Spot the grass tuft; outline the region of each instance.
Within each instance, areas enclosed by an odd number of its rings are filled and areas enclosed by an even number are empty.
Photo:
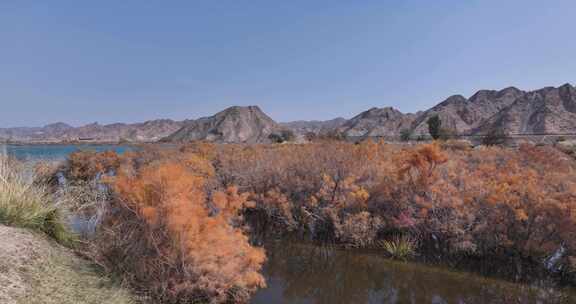
[[[43,186],[34,183],[34,174],[31,170],[27,170],[22,164],[4,157],[0,156],[0,223],[9,226],[25,228],[45,233],[60,243],[66,245],[72,245],[75,238],[73,233],[67,228],[66,221],[64,217],[52,198]]]
[[[396,237],[391,240],[385,240],[380,243],[381,247],[394,259],[405,260],[415,255],[415,251],[417,246],[417,242],[413,238],[406,236],[402,236],[400,237]]]

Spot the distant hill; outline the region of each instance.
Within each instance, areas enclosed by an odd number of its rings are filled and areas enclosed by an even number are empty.
[[[391,107],[387,107],[383,108],[372,108],[354,117],[337,129],[344,135],[349,137],[366,136],[390,136],[399,134],[401,130],[410,128],[417,115],[411,114],[404,114],[397,110]]]
[[[106,125],[95,123],[76,128],[64,123],[56,123],[42,127],[0,128],[0,140],[29,141],[60,141],[75,140],[151,142],[161,140],[172,142],[182,142],[196,140],[204,140],[226,143],[253,143],[268,142],[270,134],[280,132],[285,129],[290,129],[301,139],[306,133],[326,134],[336,132],[350,137],[383,136],[399,136],[402,131],[410,131],[414,136],[428,135],[428,119],[436,115],[440,117],[443,128],[448,129],[457,134],[474,135],[482,135],[494,130],[501,130],[512,135],[576,133],[576,88],[569,83],[559,87],[548,87],[528,92],[512,87],[499,90],[480,90],[468,98],[460,95],[451,96],[430,109],[416,113],[403,113],[391,107],[371,108],[348,120],[341,118],[325,121],[298,121],[283,123],[277,123],[256,106],[241,107],[237,106],[230,107],[212,116],[194,120],[176,121],[165,119],[132,124],[119,123]]]
[[[237,106],[233,106],[222,111],[212,116],[202,118],[188,122],[180,129],[171,135],[166,137],[163,141],[172,142],[182,142],[198,140],[205,140],[214,142],[229,143],[254,143],[267,142],[270,134],[280,131],[283,128],[268,116],[257,106],[251,106],[245,107]]]
[[[301,120],[297,121],[280,123],[281,126],[292,130],[298,134],[302,134],[311,133],[320,134],[325,133],[338,128],[345,124],[348,120],[344,118],[339,117],[334,119],[324,121],[320,121],[316,120],[310,121]]]
[[[48,142],[52,141],[57,142],[67,141],[86,140],[105,142],[132,141],[133,142],[153,142],[165,137],[173,133],[182,127],[187,122],[183,121],[176,121],[165,119],[148,121],[143,123],[127,124],[120,123],[104,125],[94,123],[75,128],[64,123],[57,123],[35,128],[0,128],[0,140],[7,140],[25,142]]]

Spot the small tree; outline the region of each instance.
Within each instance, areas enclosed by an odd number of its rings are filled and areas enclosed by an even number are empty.
[[[288,142],[293,141],[294,141],[296,137],[293,131],[292,130],[284,129],[286,130],[282,130],[280,134],[283,140]]]
[[[431,136],[434,140],[439,139],[441,135],[441,126],[442,122],[439,116],[437,115],[433,115],[435,116],[430,117],[427,122],[429,130],[429,132]]]
[[[409,129],[403,129],[405,130],[401,130],[400,135],[400,140],[405,142],[410,140],[412,136],[412,131]]]
[[[282,130],[278,133],[272,133],[267,137],[274,143],[281,143],[293,141],[295,140],[296,136],[293,131],[287,129],[283,129],[285,130]]]
[[[279,134],[275,133],[271,133],[268,137],[271,142],[274,143],[283,143],[284,141],[283,137]]]

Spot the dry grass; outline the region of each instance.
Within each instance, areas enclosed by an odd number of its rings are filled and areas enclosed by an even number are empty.
[[[0,303],[9,304],[41,304],[75,304],[79,303],[94,304],[100,303],[119,304],[135,303],[126,291],[114,285],[112,281],[98,273],[89,262],[81,259],[65,248],[48,240],[43,236],[22,229],[8,227],[0,225]]]
[[[62,212],[42,184],[35,183],[35,173],[31,170],[27,170],[23,164],[0,156],[0,224],[11,226],[31,229],[37,231],[41,231],[49,235],[62,244],[71,244],[74,240],[74,236],[67,228]]]

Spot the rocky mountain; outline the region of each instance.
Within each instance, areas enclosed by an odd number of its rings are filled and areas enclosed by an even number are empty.
[[[54,141],[55,142],[85,140],[108,142],[128,141],[139,142],[147,142],[156,141],[173,133],[182,127],[186,122],[182,122],[165,119],[148,121],[143,123],[127,124],[118,123],[114,124],[102,125],[95,123],[90,124],[76,128],[64,123],[57,123],[35,128],[0,128],[0,140],[5,140],[29,142],[37,141],[48,142]]]
[[[394,136],[400,133],[402,130],[411,128],[411,126],[416,117],[416,114],[404,114],[397,110],[391,107],[387,107],[383,108],[372,108],[364,112],[363,112],[349,120],[340,127],[337,130],[347,137],[374,136]]]
[[[576,133],[576,88],[568,83],[558,88],[548,87],[539,90],[528,92],[511,87],[500,90],[480,90],[470,97],[466,98],[460,95],[454,95],[425,111],[412,114],[405,114],[391,107],[379,108],[373,108],[358,115],[348,121],[337,129],[345,135],[351,137],[378,136],[399,136],[403,130],[409,130],[414,136],[423,135],[428,135],[428,119],[436,115],[440,117],[442,123],[442,127],[451,131],[456,134],[467,135],[482,135],[492,130],[502,130],[511,135]]]
[[[510,87],[499,91],[491,90],[481,90],[476,93],[467,99],[460,95],[455,95],[448,98],[432,108],[422,113],[415,121],[412,127],[413,133],[417,135],[424,135],[428,134],[428,127],[427,122],[429,118],[435,115],[439,116],[443,123],[443,127],[453,131],[458,134],[466,134],[486,123],[486,121],[504,109],[511,105],[514,101],[526,93],[513,87]]]
[[[348,120],[344,118],[339,117],[331,120],[321,121],[316,120],[310,121],[300,120],[291,122],[279,123],[283,127],[289,129],[293,131],[297,134],[301,134],[304,135],[308,133],[322,134],[338,128],[345,124]]]
[[[511,104],[488,119],[474,129],[472,133],[482,134],[494,129],[504,130],[507,134],[559,134],[576,133],[576,88],[569,84],[566,84],[558,88],[548,87],[535,91],[524,93],[514,100]]]
[[[237,106],[233,106],[222,111],[212,116],[200,118],[186,123],[180,130],[162,140],[168,142],[183,142],[197,140],[204,140],[223,143],[255,143],[268,142],[270,134],[280,131],[283,128],[268,116],[257,106],[251,106],[245,107]]]
[[[55,134],[64,133],[73,129],[73,127],[65,123],[59,122],[55,123],[44,126],[42,132],[49,134]]]

